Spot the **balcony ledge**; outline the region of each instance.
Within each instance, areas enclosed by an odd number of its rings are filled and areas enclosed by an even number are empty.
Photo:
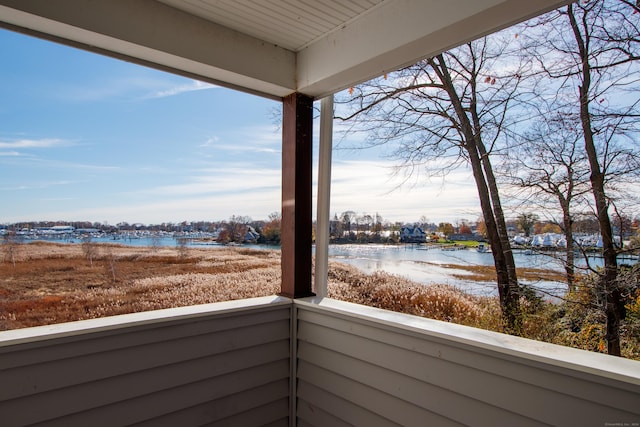
[[[327,298],[312,297],[295,300],[295,304],[314,310],[321,310],[346,315],[368,321],[373,321],[394,331],[400,330],[434,338],[455,345],[472,346],[486,351],[498,353],[510,359],[524,359],[555,367],[560,371],[577,371],[640,386],[640,362],[608,355],[509,335],[471,327],[386,310]]]
[[[31,343],[43,340],[73,336],[84,334],[120,329],[163,322],[169,320],[185,320],[217,314],[229,314],[243,310],[258,309],[262,307],[273,307],[279,305],[290,305],[292,300],[285,297],[273,295],[269,296],[173,308],[119,315],[100,318],[11,330],[0,332],[0,348],[25,343]]]

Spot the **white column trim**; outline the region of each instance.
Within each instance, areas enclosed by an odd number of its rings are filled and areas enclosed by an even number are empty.
[[[318,297],[325,297],[327,294],[328,254],[330,214],[330,198],[331,176],[332,148],[333,114],[333,94],[321,99],[320,134],[319,159],[318,174],[318,184],[317,217],[315,259],[315,287],[314,291]]]

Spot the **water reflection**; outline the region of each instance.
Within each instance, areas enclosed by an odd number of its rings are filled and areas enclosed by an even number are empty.
[[[440,247],[432,247],[404,245],[400,246],[376,245],[330,245],[329,254],[332,259],[353,265],[365,272],[383,271],[401,276],[424,284],[448,284],[477,295],[497,295],[495,282],[480,282],[459,277],[472,274],[466,271],[454,266],[493,266],[493,257],[491,253],[481,253],[473,249],[453,250],[444,250]],[[563,272],[564,268],[561,253],[548,254],[540,253],[527,254],[522,250],[514,250],[514,259],[517,267],[524,267]],[[522,281],[549,295],[562,295],[566,290],[566,283],[542,280],[534,282]],[[593,257],[588,262],[593,267],[602,266],[602,259]],[[579,267],[586,267],[586,261],[582,258],[576,261]]]
[[[455,266],[493,266],[493,257],[491,253],[482,253],[473,249],[451,250],[443,250],[440,246],[406,245],[346,244],[329,246],[330,259],[352,265],[367,273],[382,271],[407,278],[420,283],[429,284],[447,284],[477,295],[497,295],[495,282],[480,282],[471,278],[464,279],[472,274]],[[528,254],[523,250],[514,250],[514,259],[517,266],[564,272],[561,252],[551,253],[536,253]],[[138,246],[159,246],[176,247],[176,240],[172,237],[164,237],[160,239],[141,238],[116,240],[95,238],[96,243],[115,243]],[[549,281],[524,282],[549,295],[562,295],[566,290],[566,283]],[[188,245],[213,248],[225,247],[216,243],[193,240]],[[593,268],[603,266],[602,258],[590,257],[587,264]],[[577,269],[586,271],[587,261],[582,257],[576,256]],[[245,247],[256,249],[279,249],[279,246],[253,245],[241,245]],[[637,262],[637,260],[622,260],[622,262]]]

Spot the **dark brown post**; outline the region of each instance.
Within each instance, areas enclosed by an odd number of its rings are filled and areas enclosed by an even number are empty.
[[[313,295],[311,279],[312,233],[312,145],[313,99],[298,92],[283,98],[282,188],[281,259],[282,272],[281,295],[292,298],[299,298]]]

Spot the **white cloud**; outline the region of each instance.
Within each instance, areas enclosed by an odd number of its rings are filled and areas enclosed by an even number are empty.
[[[199,147],[210,147],[218,151],[226,151],[238,153],[250,152],[257,153],[280,153],[282,137],[281,132],[277,131],[277,127],[275,126],[245,126],[240,129],[234,129],[230,135],[216,135],[208,138],[207,141],[199,145]]]
[[[402,177],[393,177],[389,163],[381,161],[336,161],[332,166],[331,214],[352,210],[356,212],[373,214],[377,212],[384,218],[393,221],[416,221],[423,215],[435,221],[453,221],[464,218],[475,220],[480,212],[476,188],[469,171],[461,169],[452,172],[447,176],[445,181],[422,179],[403,185]]]
[[[143,71],[142,73],[130,73],[126,75],[114,76],[95,76],[93,80],[89,79],[83,82],[76,82],[69,84],[58,84],[52,94],[56,98],[76,102],[98,102],[106,100],[119,98],[124,99],[150,99],[167,97],[187,92],[217,88],[218,86],[190,79],[165,75],[160,75]]]
[[[203,220],[218,220],[227,219],[233,215],[247,215],[257,220],[266,219],[268,214],[279,210],[281,197],[279,187],[270,190],[258,189],[247,192],[231,192],[227,194],[204,197],[192,197],[182,198],[166,197],[157,202],[143,203],[132,203],[124,205],[81,208],[68,211],[49,212],[47,216],[64,218],[70,220],[95,220],[102,221],[106,220],[111,223],[123,222],[160,223],[170,221],[174,222],[188,220],[192,221]]]
[[[57,201],[68,201],[77,200],[77,198],[73,197],[55,197],[57,198],[52,197],[50,198],[45,198],[39,199],[44,202]]]
[[[44,139],[24,139],[12,141],[0,141],[0,149],[40,148],[50,148],[63,146],[67,146],[72,145],[70,141],[61,140],[61,139],[46,138]],[[9,154],[12,155],[18,155],[20,154],[14,151],[15,154]]]
[[[65,160],[45,159],[33,157],[27,157],[25,163],[28,163],[32,166],[37,166],[41,171],[45,169],[52,169],[77,170],[99,172],[108,172],[122,170],[121,166],[100,165],[74,162],[70,160]]]
[[[118,98],[128,98],[139,97],[143,93],[151,93],[171,84],[167,79],[154,77],[146,74],[141,75],[118,75],[110,76],[96,75],[92,78],[88,78],[66,84],[60,83],[53,88],[52,96],[63,101],[82,102],[88,102],[93,103]]]
[[[424,179],[403,185],[401,178],[392,176],[389,164],[383,161],[334,161],[332,171],[331,214],[352,210],[360,213],[379,214],[387,220],[413,222],[424,216],[436,222],[444,221],[455,222],[460,219],[476,220],[480,213],[475,186],[468,170],[460,169],[449,174],[445,181]],[[277,169],[253,169],[239,165],[201,171],[201,175],[189,177],[187,182],[131,193],[140,199],[163,199],[160,201],[114,209],[113,213],[124,215],[122,220],[130,221],[126,215],[138,218],[146,218],[150,215],[156,216],[160,221],[193,219],[224,219],[234,214],[248,215],[256,219],[264,219],[270,212],[280,210],[281,184],[281,171]],[[315,217],[316,194],[313,199]],[[318,188],[314,182],[314,192]],[[314,170],[314,181],[317,174]]]
[[[44,189],[52,187],[57,186],[67,185],[77,183],[78,181],[61,180],[59,181],[51,181],[39,182],[27,184],[12,186],[0,187],[0,191],[17,191],[39,189]]]
[[[215,136],[208,138],[206,142],[198,146],[202,147],[206,147],[215,146],[216,144],[220,139],[219,137]]]
[[[186,197],[198,195],[219,195],[229,193],[239,193],[256,192],[262,190],[268,191],[272,188],[279,188],[281,184],[281,173],[279,169],[257,169],[247,168],[245,164],[236,167],[230,166],[208,170],[202,170],[201,175],[188,177],[186,182],[180,184],[161,186],[145,190],[141,190],[136,194],[160,195],[164,197]],[[245,204],[252,202],[248,199]]]
[[[281,149],[272,148],[268,147],[262,147],[253,145],[231,144],[223,144],[215,146],[216,150],[220,150],[234,152],[238,153],[242,152],[261,153],[268,153],[273,154],[280,153]]]
[[[191,82],[180,85],[171,87],[167,89],[160,90],[154,93],[150,98],[159,98],[172,96],[187,92],[211,89],[218,88],[219,86],[195,80],[189,81]]]
[[[269,213],[280,210],[281,198],[281,171],[277,169],[251,169],[239,164],[214,169],[200,170],[198,175],[188,177],[186,182],[121,194],[118,203],[110,199],[92,200],[77,199],[74,209],[50,209],[46,217],[96,221],[158,223],[166,221],[201,220],[217,220],[226,219],[233,215],[248,215],[255,219],[266,219]],[[387,221],[415,222],[423,215],[435,222],[445,221],[454,222],[459,219],[475,220],[480,213],[475,186],[468,170],[460,169],[450,174],[444,184],[440,181],[416,183],[398,187],[398,179],[391,176],[388,163],[381,161],[334,161],[333,168],[331,214],[352,210],[358,213],[379,214]]]

